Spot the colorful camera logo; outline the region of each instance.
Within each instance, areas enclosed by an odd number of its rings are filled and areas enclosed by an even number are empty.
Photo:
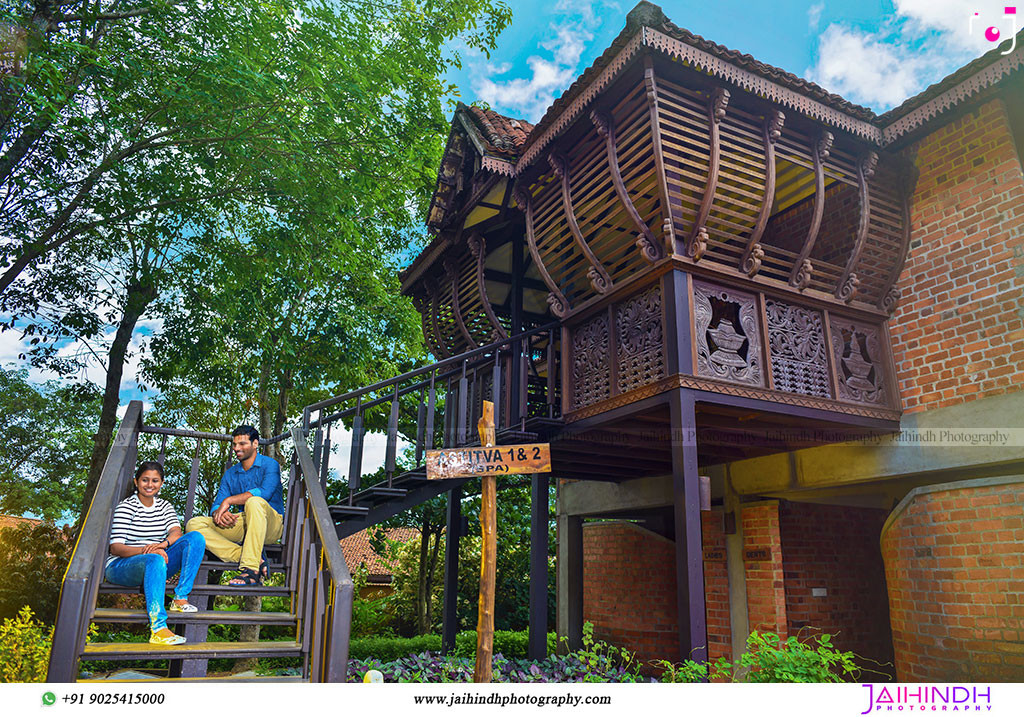
[[[1010,47],[1000,54],[1004,55],[1009,54],[1015,50],[1017,29],[1016,16],[1017,10],[1015,6],[1005,6],[1002,20],[1005,24],[1008,31],[1010,42]],[[998,27],[993,25],[988,27],[984,30],[984,35],[987,41],[996,43],[1005,38],[1003,31]],[[980,13],[975,12],[969,20],[969,33],[973,35],[975,21],[980,18]]]

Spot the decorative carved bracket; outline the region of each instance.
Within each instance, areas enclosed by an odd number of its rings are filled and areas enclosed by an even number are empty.
[[[859,281],[853,271],[860,257],[868,235],[870,212],[869,180],[873,177],[878,160],[878,154],[873,151],[869,151],[858,164],[858,182],[860,193],[860,212],[859,223],[854,247],[849,257],[843,273],[837,283],[835,293],[836,298],[849,303],[855,297]]]
[[[802,249],[794,264],[789,283],[802,291],[809,283],[813,268],[808,258],[813,248],[819,233],[824,207],[824,180],[823,165],[824,161],[829,155],[834,139],[832,133],[823,129],[813,149],[815,178],[815,198],[812,218],[810,227]]]
[[[599,135],[605,138],[607,161],[617,195],[630,216],[638,232],[636,244],[641,251],[645,259],[651,262],[656,262],[664,257],[664,251],[646,223],[640,215],[634,204],[629,196],[623,180],[617,154],[615,127],[613,118],[608,114],[593,109],[590,114],[590,119],[594,124]]]
[[[748,240],[745,250],[740,262],[741,270],[751,277],[757,274],[760,269],[764,255],[764,249],[759,243],[769,220],[774,199],[776,179],[775,144],[780,137],[786,116],[779,110],[768,112],[763,124],[763,137],[765,161],[765,186],[763,200],[756,225]]]
[[[896,286],[909,252],[911,237],[911,229],[909,204],[919,175],[918,169],[914,163],[908,160],[902,167],[899,185],[905,190],[901,198],[903,234],[901,252],[898,260],[893,266],[886,283],[886,289],[879,303],[879,307],[891,315],[895,310],[902,293]]]
[[[550,291],[546,301],[557,318],[564,318],[570,310],[569,302],[553,280],[541,258],[536,242],[534,230],[534,220],[532,204],[532,197],[529,191],[517,183],[514,188],[513,193],[515,202],[525,214],[527,241],[532,258],[543,280]]]
[[[664,162],[664,156],[662,147],[656,79],[651,55],[647,53],[644,57],[644,78],[651,125],[652,146],[661,194],[662,209],[664,218],[662,239],[665,249],[668,254],[676,253],[676,238]]]
[[[508,334],[498,320],[487,294],[484,273],[484,267],[486,256],[486,243],[484,237],[478,233],[473,233],[468,238],[467,242],[469,249],[476,261],[476,281],[482,304],[483,309],[492,327],[495,340],[508,339]]]
[[[698,262],[706,251],[708,238],[706,222],[714,202],[719,177],[721,148],[720,133],[720,125],[725,116],[730,96],[728,90],[720,87],[715,89],[709,100],[708,107],[710,152],[709,157],[709,171],[704,194],[687,246],[686,255]]]
[[[594,290],[599,294],[606,294],[612,287],[612,281],[599,260],[590,248],[582,234],[577,222],[571,197],[571,190],[569,174],[569,163],[567,157],[563,154],[553,152],[548,156],[548,161],[555,175],[560,179],[563,208],[570,230],[578,246],[590,265],[587,275]]]

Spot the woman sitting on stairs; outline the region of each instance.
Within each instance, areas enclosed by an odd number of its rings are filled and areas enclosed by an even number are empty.
[[[157,497],[163,482],[163,469],[159,462],[147,461],[140,464],[135,476],[136,493],[120,502],[114,510],[110,541],[110,556],[106,562],[105,577],[109,582],[126,586],[143,586],[151,631],[150,643],[164,645],[181,645],[187,640],[168,629],[164,601],[167,577],[181,571],[169,610],[177,612],[196,612],[197,608],[189,603],[188,597],[205,551],[205,540],[199,532],[183,533],[177,515],[170,503]]]

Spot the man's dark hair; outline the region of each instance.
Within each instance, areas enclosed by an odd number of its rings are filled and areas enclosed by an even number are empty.
[[[254,443],[259,442],[259,432],[255,427],[248,425],[240,425],[231,433],[232,437],[243,436],[248,436],[249,440]]]

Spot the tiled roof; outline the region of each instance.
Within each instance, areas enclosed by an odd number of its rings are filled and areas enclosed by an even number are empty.
[[[741,53],[705,39],[673,24],[665,15],[660,7],[644,0],[637,5],[627,16],[626,26],[601,56],[575,80],[565,92],[553,102],[536,126],[524,148],[541,136],[549,125],[582,93],[613,60],[639,30],[644,26],[656,29],[675,39],[698,48],[740,67],[807,96],[859,119],[871,121],[876,115],[869,109],[848,101],[838,95],[830,93],[820,86],[781,69],[758,61],[748,54]]]
[[[370,576],[391,576],[394,565],[392,561],[385,560],[374,551],[370,544],[367,530],[358,532],[339,541],[349,570],[353,572],[363,564],[367,566]],[[420,535],[416,528],[390,528],[385,531],[386,537],[391,540],[406,542]]]
[[[0,515],[0,529],[15,527],[26,524],[37,525],[44,521],[37,519],[26,518],[8,515]]]
[[[457,109],[466,113],[478,130],[489,154],[514,159],[518,157],[524,144],[533,129],[533,125],[525,120],[508,117],[491,110],[460,103]]]
[[[931,85],[918,94],[908,99],[898,106],[878,116],[879,124],[886,125],[909,113],[945,92],[1003,57],[1003,45],[999,44],[993,49],[960,68],[938,82]],[[1016,46],[1024,45],[1024,29],[1016,35]]]

